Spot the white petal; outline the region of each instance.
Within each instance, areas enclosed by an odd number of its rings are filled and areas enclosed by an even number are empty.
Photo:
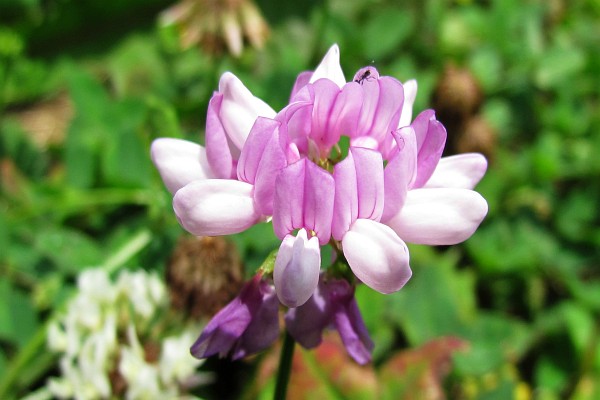
[[[319,79],[326,78],[334,82],[341,88],[347,83],[340,65],[340,51],[338,45],[334,44],[328,51],[321,62],[315,70],[309,82],[309,83],[313,83]]]
[[[305,229],[300,229],[296,237],[288,234],[283,240],[276,258],[273,276],[275,288],[280,301],[285,305],[289,307],[297,307],[303,305],[313,294],[318,284],[321,260],[320,257],[320,250],[318,238],[315,236],[308,239],[307,234]]]
[[[189,141],[179,139],[165,138],[161,138],[154,141],[151,146],[151,157],[160,174],[163,181],[171,193],[175,192],[192,181],[212,178],[213,174],[208,163],[204,147]]]
[[[457,188],[433,188],[429,189],[417,189],[409,191],[404,205],[398,214],[386,222],[405,242],[430,245],[452,245],[463,241],[470,237],[475,231],[487,213],[488,207],[484,198],[475,191]]]
[[[454,188],[473,189],[483,177],[487,169],[487,161],[485,157],[478,153],[467,153],[441,158],[432,175],[423,187],[426,188]]]
[[[385,225],[371,220],[363,219],[358,219],[353,224],[342,240],[343,252],[354,274],[363,282],[370,287],[382,293],[388,294],[400,290],[410,278],[412,273],[409,266],[409,253],[405,243],[398,237],[392,229]]]
[[[219,91],[224,94],[220,112],[221,121],[229,137],[235,146],[241,150],[250,131],[258,116],[274,118],[276,114],[274,110],[263,101],[252,94],[236,76],[229,72],[225,72],[222,76],[219,83]]]
[[[261,217],[255,207],[252,194],[253,186],[245,182],[230,180],[211,179],[193,182],[179,190],[175,195],[173,201],[174,210],[181,225],[192,234],[199,236],[214,236],[238,233],[247,229],[258,222]]]
[[[416,98],[417,90],[417,81],[413,79],[408,81],[403,84],[404,92],[404,101],[401,116],[398,127],[401,128],[407,126],[409,126],[412,120],[412,115],[414,102]]]

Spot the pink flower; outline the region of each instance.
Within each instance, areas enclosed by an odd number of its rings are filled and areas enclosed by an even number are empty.
[[[334,45],[314,72],[303,72],[298,77],[292,91],[289,104],[277,114],[254,96],[230,73],[221,78],[220,91],[211,98],[207,117],[206,148],[174,139],[159,139],[153,143],[152,156],[168,188],[174,193],[173,207],[182,226],[195,235],[224,235],[240,232],[261,221],[272,220],[274,232],[282,240],[273,269],[274,290],[279,301],[290,308],[286,320],[290,333],[305,347],[317,346],[322,329],[331,324],[335,325],[351,355],[360,363],[369,361],[372,347],[354,300],[352,287],[347,281],[323,277],[320,246],[331,244],[341,262],[346,262],[358,280],[378,291],[387,294],[401,289],[411,277],[409,250],[406,244],[451,245],[465,240],[473,234],[487,213],[487,202],[473,189],[488,168],[485,158],[477,153],[441,158],[446,139],[446,131],[432,110],[425,110],[412,120],[412,111],[417,89],[416,81],[402,83],[391,77],[381,76],[374,67],[366,67],[358,71],[350,82],[346,82],[339,61],[339,49]],[[211,322],[194,347],[199,355],[229,352],[256,319],[254,311],[266,303],[267,288],[256,296],[257,289],[245,289],[237,302],[231,304]],[[349,137],[350,146],[346,155],[340,147],[341,136]]]

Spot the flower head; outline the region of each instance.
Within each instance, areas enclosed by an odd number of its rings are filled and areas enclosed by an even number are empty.
[[[180,30],[180,39],[182,47],[186,48],[200,44],[206,52],[219,53],[225,45],[230,53],[238,58],[241,54],[243,49],[243,39],[247,38],[251,45],[261,49],[269,33],[269,28],[255,4],[250,0],[183,0],[163,12],[161,19],[164,25],[175,24]]]
[[[50,349],[61,354],[60,363],[60,376],[51,378],[48,383],[48,390],[55,398],[171,398],[185,395],[190,386],[186,382],[206,380],[195,370],[201,362],[182,355],[187,355],[186,347],[181,345],[190,341],[196,326],[176,326],[181,331],[176,335],[166,336],[164,330],[174,328],[165,324],[167,311],[166,289],[160,279],[143,271],[122,271],[114,283],[103,269],[87,269],[78,278],[78,292],[67,304],[65,313],[50,324],[48,331],[48,345]],[[153,325],[157,320],[162,323]]]
[[[458,243],[472,235],[487,213],[487,203],[473,188],[483,176],[488,164],[483,156],[471,153],[442,159],[447,134],[444,127],[435,117],[434,110],[425,110],[412,119],[413,106],[417,90],[416,81],[400,82],[394,78],[380,75],[373,66],[360,69],[351,81],[346,82],[339,61],[339,49],[333,45],[315,71],[300,73],[293,87],[289,104],[276,114],[268,112],[248,93],[240,97],[216,94],[209,109],[207,126],[206,162],[212,172],[179,188],[174,197],[174,211],[183,227],[196,235],[222,235],[240,232],[261,221],[272,220],[274,233],[282,240],[273,270],[274,290],[280,302],[291,308],[287,327],[307,347],[313,345],[324,326],[334,323],[353,357],[360,362],[367,362],[371,346],[352,295],[353,287],[332,269],[327,271],[334,278],[323,280],[320,246],[331,244],[339,261],[346,262],[359,281],[382,293],[391,293],[401,289],[411,277],[408,243],[447,245]],[[212,331],[203,333],[199,355],[224,354],[232,350],[253,319],[250,304],[261,303],[243,290],[240,300],[215,317]],[[241,324],[230,337],[223,339],[217,328],[229,324],[229,316]],[[213,330],[219,342],[206,352]],[[235,119],[233,112],[238,107],[243,110],[241,123]],[[160,157],[153,157],[159,169],[168,170]],[[349,150],[340,147],[341,137],[349,138]],[[236,317],[242,311],[245,318]]]

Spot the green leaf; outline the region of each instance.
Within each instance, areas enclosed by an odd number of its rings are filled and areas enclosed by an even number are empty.
[[[456,261],[453,256],[445,255],[430,255],[430,260],[419,260],[417,247],[411,247],[411,264],[413,268],[413,277],[400,292],[391,297],[393,318],[398,323],[412,345],[419,345],[431,339],[445,335],[460,335],[465,329],[466,325],[474,319],[475,315],[474,288],[474,278],[468,271],[457,271],[454,266]]]
[[[560,247],[556,242],[556,238],[547,231],[536,225],[525,220],[508,221],[507,219],[497,219],[481,226],[476,233],[466,243],[469,252],[483,271],[490,273],[515,273],[523,275],[533,273],[542,263],[551,263],[555,258]]]
[[[378,60],[386,56],[394,51],[408,38],[409,34],[413,31],[415,19],[412,12],[408,9],[388,8],[382,8],[377,10],[362,29],[361,35],[366,55],[374,60]]]
[[[524,323],[498,314],[480,314],[476,321],[465,328],[463,338],[469,342],[470,346],[468,351],[457,354],[455,358],[457,370],[466,375],[474,374],[481,375],[494,370],[507,363],[517,363],[524,354],[528,350],[532,340],[531,331]]]
[[[546,89],[560,86],[569,85],[569,79],[576,74],[581,72],[585,65],[586,61],[586,54],[579,48],[573,45],[565,46],[557,46],[544,53],[539,62],[539,65],[535,75],[535,81],[540,87]]]
[[[395,338],[390,310],[390,297],[382,294],[364,285],[358,285],[355,294],[360,311],[368,331],[375,345],[372,359],[377,360],[387,356],[394,343]]]
[[[33,246],[40,254],[49,259],[64,273],[74,272],[86,267],[97,265],[105,258],[97,242],[88,237],[81,232],[58,226],[50,226],[46,227],[39,227],[33,238],[34,241]]]
[[[67,172],[67,181],[70,185],[81,188],[93,187],[98,177],[98,159],[101,144],[106,133],[105,121],[110,118],[108,114],[109,104],[108,97],[99,83],[94,80],[90,75],[76,68],[72,68],[69,75],[69,86],[71,98],[75,107],[75,116],[68,130],[64,153]]]
[[[104,145],[101,150],[102,170],[104,182],[112,186],[124,187],[143,187],[148,186],[152,179],[152,168],[149,155],[149,147],[140,136],[140,128],[144,121],[146,110],[141,102],[128,100],[113,104],[110,110],[111,119],[105,122]]]
[[[33,335],[38,327],[38,321],[36,312],[32,305],[28,296],[20,290],[14,289],[6,279],[0,279],[0,296],[3,300],[0,303],[0,337],[20,347],[26,344]]]

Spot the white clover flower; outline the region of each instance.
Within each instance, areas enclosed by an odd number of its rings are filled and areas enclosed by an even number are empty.
[[[47,341],[50,349],[63,354],[59,362],[61,377],[50,378],[45,389],[50,395],[60,399],[100,399],[123,397],[131,400],[181,398],[188,383],[207,382],[195,371],[200,362],[190,357],[188,347],[199,327],[175,327],[183,333],[163,338],[153,329],[153,322],[166,314],[168,303],[167,292],[163,282],[158,276],[141,271],[122,271],[113,284],[106,271],[99,269],[83,271],[78,280],[78,292],[68,304],[64,314],[49,325]],[[123,393],[113,393],[112,377],[116,374],[127,382]],[[160,353],[149,359],[145,346],[149,343],[159,344]]]
[[[168,337],[163,340],[161,354],[159,364],[160,377],[163,382],[177,382],[184,383],[185,380],[194,374],[195,370],[202,362],[189,356],[189,344],[195,340],[197,333],[191,330],[188,330],[179,336],[172,336]]]
[[[157,306],[164,304],[166,299],[165,295],[166,291],[162,282],[155,276],[142,273],[134,273],[125,271],[120,274],[117,284],[120,295],[130,299],[136,313],[145,320],[149,319]]]

